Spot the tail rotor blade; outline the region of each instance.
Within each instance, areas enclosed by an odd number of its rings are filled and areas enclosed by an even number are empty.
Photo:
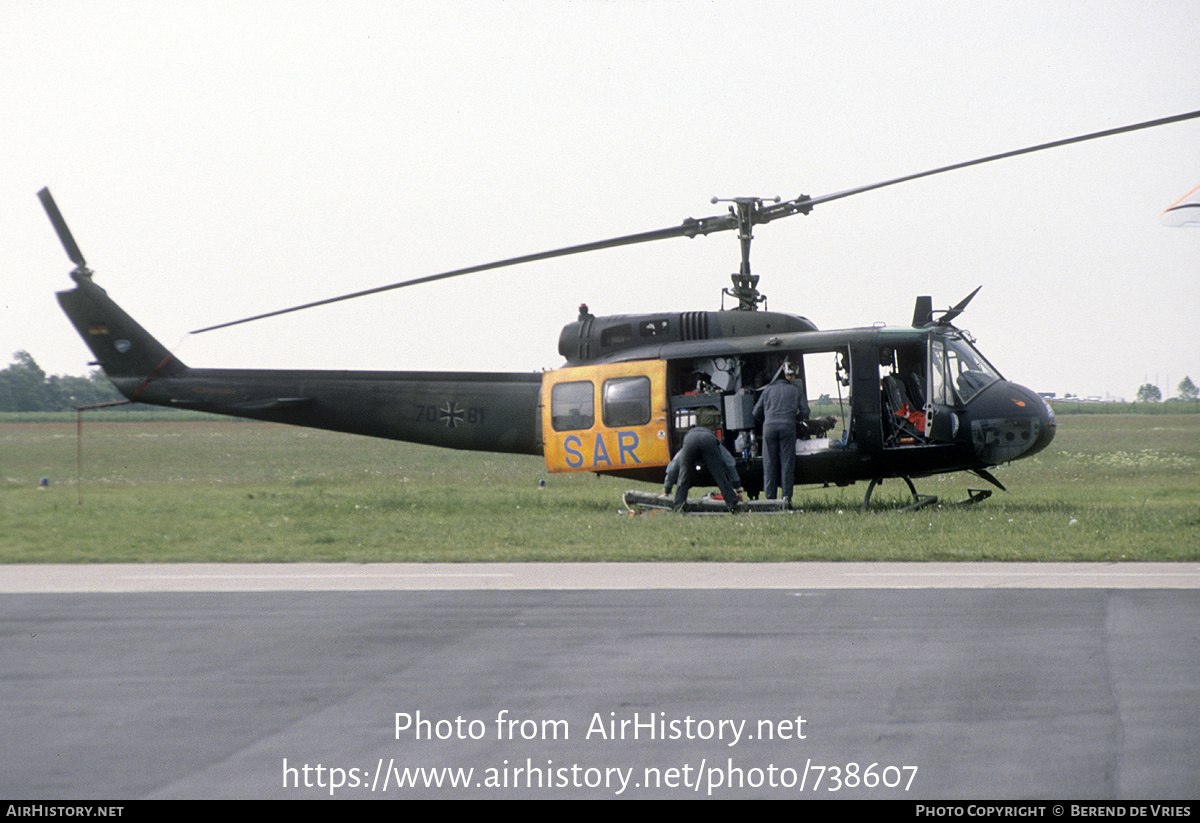
[[[47,187],[38,192],[38,196],[63,245],[70,260],[81,269],[86,269],[86,262]]]

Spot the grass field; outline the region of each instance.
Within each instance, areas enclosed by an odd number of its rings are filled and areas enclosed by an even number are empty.
[[[1056,440],[1046,452],[994,471],[1010,490],[973,507],[937,507],[910,514],[895,510],[908,491],[900,481],[888,482],[874,494],[875,512],[857,512],[865,487],[797,490],[803,514],[724,517],[619,514],[621,492],[634,483],[591,475],[547,475],[539,458],[458,452],[267,424],[232,421],[86,422],[82,483],[78,484],[74,422],[0,422],[0,562],[690,560],[999,560],[1200,560],[1200,415],[1063,415]],[[970,474],[918,480],[918,490],[947,502],[965,498],[965,489],[988,485]]]

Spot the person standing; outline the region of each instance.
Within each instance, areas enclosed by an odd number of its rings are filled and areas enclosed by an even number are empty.
[[[797,433],[797,421],[808,417],[809,411],[803,389],[790,379],[795,375],[792,366],[786,361],[779,375],[763,389],[754,409],[755,419],[762,423],[764,476],[763,489],[767,499],[775,499],[781,487],[785,504],[790,508],[794,482]]]

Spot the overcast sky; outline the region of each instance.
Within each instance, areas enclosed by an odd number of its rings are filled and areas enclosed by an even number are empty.
[[[733,232],[610,250],[431,284],[193,337],[187,330],[301,302],[473,264],[652,229],[722,212],[710,197],[818,195],[1018,147],[1200,109],[1200,4],[1193,0],[1052,2],[487,2],[14,2],[0,3],[0,198],[3,277],[0,361],[24,348],[50,373],[86,374],[89,355],[52,298],[72,269],[35,195],[49,185],[100,285],[185,362],[199,366],[529,371],[558,366],[557,335],[583,301],[597,314],[716,309],[740,256]],[[1200,182],[1199,120],[1004,161],[848,198],[756,229],[752,261],[772,310],[804,314],[823,329],[909,321],[918,293],[945,307],[984,286],[959,322],[1006,377],[1041,391],[1131,398],[1147,379],[1171,396],[1185,374],[1200,383],[1200,230],[1163,227],[1159,214]]]

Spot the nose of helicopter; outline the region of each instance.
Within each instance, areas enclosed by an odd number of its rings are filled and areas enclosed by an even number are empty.
[[[987,464],[997,464],[1032,455],[1044,449],[1053,439],[1055,432],[1055,420],[1053,411],[1045,400],[1034,391],[1011,382],[1001,380],[992,384],[971,399],[967,406],[973,444],[977,457]]]

